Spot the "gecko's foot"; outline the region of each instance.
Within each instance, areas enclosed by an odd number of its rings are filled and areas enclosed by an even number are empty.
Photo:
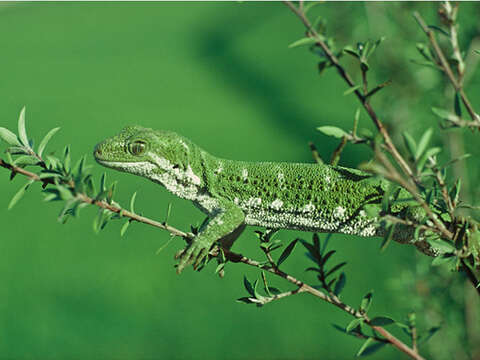
[[[188,266],[193,264],[195,270],[201,266],[207,258],[211,245],[209,244],[193,241],[187,248],[178,252],[175,257],[176,259],[180,259],[179,263],[177,266],[177,273],[179,274]]]

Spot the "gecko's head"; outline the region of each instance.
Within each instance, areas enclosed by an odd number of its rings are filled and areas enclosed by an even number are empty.
[[[97,162],[104,166],[130,173],[151,178],[152,173],[157,174],[168,173],[177,174],[189,171],[195,166],[196,147],[191,142],[177,134],[169,131],[155,130],[138,126],[130,126],[125,128],[117,135],[107,139],[96,145],[94,152],[94,156]]]

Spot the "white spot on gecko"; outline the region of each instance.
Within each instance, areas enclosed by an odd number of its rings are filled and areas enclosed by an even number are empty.
[[[275,200],[271,203],[270,207],[275,210],[280,210],[283,205],[283,201],[279,200],[281,199],[277,199]]]
[[[244,181],[247,180],[248,176],[248,170],[244,168],[242,171],[242,178]]]
[[[315,209],[315,205],[311,203],[310,203],[306,205],[305,205],[302,210],[302,212],[313,212]]]
[[[278,180],[281,184],[284,180],[284,174],[282,173],[278,173],[277,178],[278,176]]]
[[[339,219],[343,219],[345,217],[346,209],[340,206],[338,206],[338,207],[334,209],[333,214],[334,217]]]

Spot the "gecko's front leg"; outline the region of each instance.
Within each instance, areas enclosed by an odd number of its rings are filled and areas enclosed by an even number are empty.
[[[239,227],[243,222],[245,217],[243,211],[236,205],[234,203],[227,200],[221,200],[218,211],[204,224],[197,235],[183,252],[179,256],[180,260],[177,269],[177,273],[181,273],[185,267],[191,264],[197,267],[207,255],[212,246],[216,241],[229,234]]]

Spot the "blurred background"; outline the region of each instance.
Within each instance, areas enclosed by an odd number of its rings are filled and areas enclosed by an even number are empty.
[[[327,162],[338,143],[314,130],[319,125],[335,125],[350,130],[357,104],[353,96],[341,96],[347,87],[333,69],[318,76],[316,57],[305,48],[288,49],[289,44],[305,35],[301,24],[282,3],[0,3],[0,126],[15,130],[20,107],[27,105],[27,131],[37,142],[53,127],[62,126],[46,150],[59,152],[70,143],[74,158],[91,153],[95,144],[130,124],[177,131],[215,155],[238,160],[312,162],[308,141],[314,141],[321,155]],[[121,223],[112,222],[97,236],[91,228],[96,209],[83,209],[81,216],[62,225],[56,221],[60,205],[42,202],[37,183],[11,211],[7,211],[8,202],[25,180],[18,176],[10,184],[6,170],[0,178],[0,359],[348,359],[356,353],[362,341],[337,332],[331,324],[346,325],[351,319],[335,308],[306,295],[297,295],[259,308],[234,301],[246,294],[242,284],[244,273],[253,280],[259,273],[241,265],[227,264],[225,279],[215,277],[213,264],[198,274],[189,269],[180,276],[175,274],[173,254],[184,245],[177,238],[157,255],[156,251],[170,239],[168,233],[133,223],[123,238],[119,235]],[[392,79],[393,83],[372,101],[402,149],[400,131],[407,130],[417,138],[429,127],[436,129],[434,142],[443,147],[445,160],[452,153],[470,152],[474,155],[461,170],[466,174],[464,195],[473,203],[478,195],[479,152],[475,136],[464,131],[441,132],[430,107],[452,108],[453,98],[439,72],[413,64],[410,59],[420,59],[414,44],[425,39],[410,13],[418,9],[429,23],[437,23],[436,4],[430,3],[323,3],[312,12],[326,19],[327,33],[335,35],[338,48],[371,38],[386,37],[371,63],[371,84]],[[469,358],[465,348],[472,339],[464,328],[453,325],[464,321],[467,298],[461,275],[433,290],[421,278],[432,271],[426,260],[411,247],[394,244],[380,254],[380,240],[334,235],[331,244],[337,261],[347,261],[347,283],[342,299],[355,307],[366,292],[374,289],[373,315],[388,315],[401,321],[410,310],[420,312],[419,327],[445,325],[436,337],[452,344],[442,356],[431,346],[423,352],[436,358]],[[155,183],[107,169],[108,180],[118,180],[117,201],[126,206],[132,194],[137,191],[136,208],[148,217],[163,220],[169,203],[173,203],[169,223],[184,230],[203,221],[203,215],[188,202],[176,198]],[[468,50],[467,65],[473,71],[480,57],[471,51],[478,48],[480,4],[462,2],[459,15],[461,48]],[[314,284],[313,274],[303,272],[308,263],[299,246],[285,264],[286,270]],[[339,164],[354,168],[371,157],[368,148],[347,145]],[[247,228],[233,249],[261,260],[253,228]],[[480,75],[468,72],[466,91],[479,108]],[[419,295],[432,299],[440,293],[446,307],[427,310]],[[286,242],[298,237],[310,240],[311,234],[284,230],[277,236]],[[377,359],[403,358],[394,350],[385,348],[373,357]],[[88,158],[96,177],[105,170]],[[373,129],[364,112],[359,126]],[[350,59],[344,60],[354,76],[360,78]],[[289,286],[273,278],[272,283],[286,290]]]

